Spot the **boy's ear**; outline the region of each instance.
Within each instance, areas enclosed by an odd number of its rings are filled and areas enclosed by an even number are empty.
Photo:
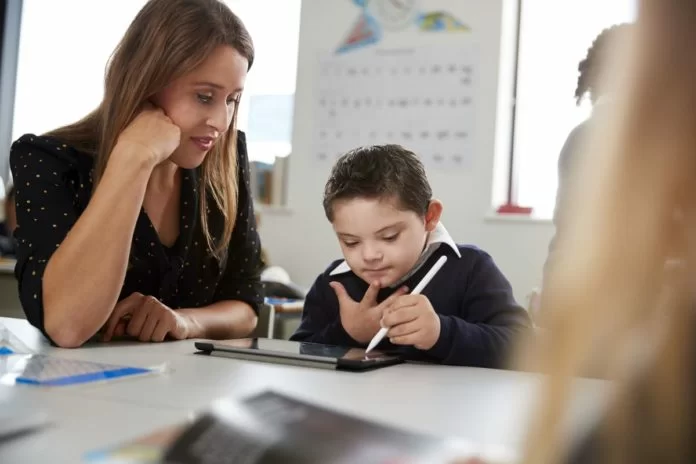
[[[430,201],[425,217],[425,226],[427,231],[429,232],[435,229],[440,220],[442,214],[443,208],[442,202],[436,199]]]

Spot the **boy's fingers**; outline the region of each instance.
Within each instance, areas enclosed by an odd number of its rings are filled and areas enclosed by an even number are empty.
[[[348,294],[344,287],[341,283],[333,281],[329,283],[329,284],[334,291],[338,300],[340,306],[352,303],[356,303],[352,299]]]
[[[389,341],[393,344],[398,345],[402,345],[415,346],[418,341],[418,332],[412,333],[407,335],[391,337],[390,336]]]
[[[409,322],[392,326],[389,330],[387,336],[390,338],[407,336],[415,333],[419,331],[421,327],[420,321],[414,320]]]
[[[409,306],[388,311],[384,313],[381,322],[381,326],[390,328],[395,326],[413,321],[418,318],[418,311],[416,306]]]
[[[367,308],[373,308],[376,304],[377,296],[380,289],[380,285],[379,282],[372,282],[368,288],[361,301],[361,305]]]

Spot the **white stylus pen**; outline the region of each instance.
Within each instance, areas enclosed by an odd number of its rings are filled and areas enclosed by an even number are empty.
[[[422,291],[429,283],[435,275],[445,263],[447,260],[447,256],[441,256],[423,278],[416,286],[410,294],[414,295],[422,293]],[[386,335],[389,329],[382,327],[373,338],[366,349],[365,353],[368,353],[378,345]]]

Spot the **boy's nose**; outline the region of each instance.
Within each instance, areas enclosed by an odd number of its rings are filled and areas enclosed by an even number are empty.
[[[366,245],[363,249],[363,257],[364,261],[369,262],[379,261],[382,257],[382,253],[377,247],[373,247]]]

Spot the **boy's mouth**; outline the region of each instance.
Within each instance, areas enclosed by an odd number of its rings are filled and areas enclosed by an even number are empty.
[[[373,269],[364,269],[363,273],[364,272],[368,274],[383,274],[389,271],[391,269],[388,267],[383,267],[385,268]]]

